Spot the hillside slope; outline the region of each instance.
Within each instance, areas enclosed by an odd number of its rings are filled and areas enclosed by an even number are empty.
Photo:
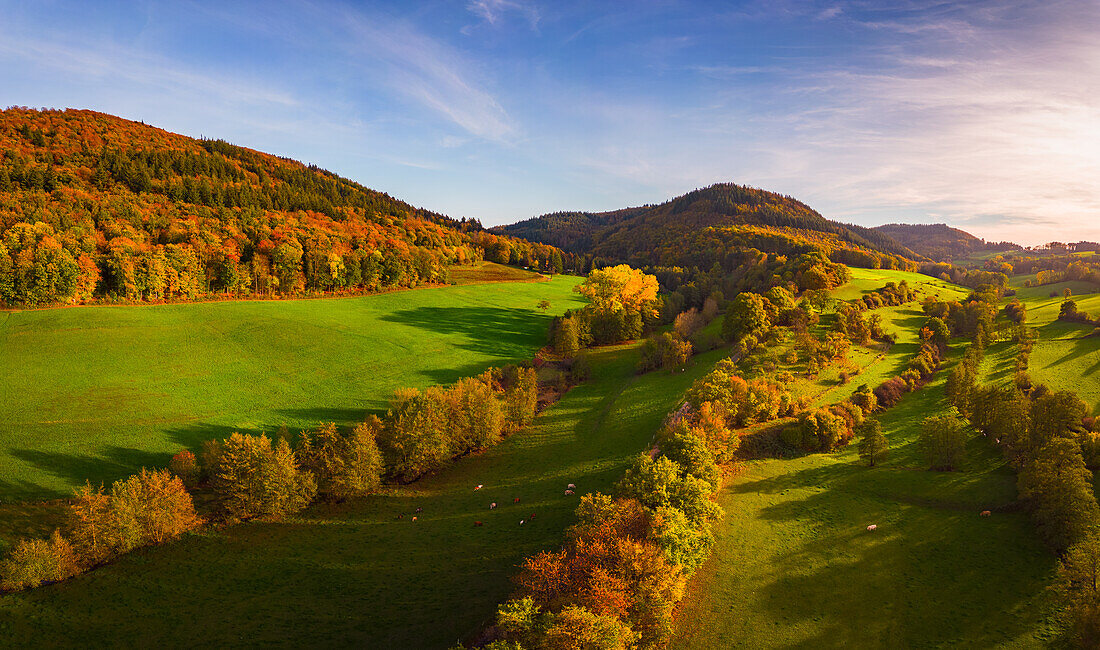
[[[561,253],[543,244],[534,245],[486,233],[477,221],[458,221],[414,206],[318,168],[214,140],[197,140],[113,116],[82,110],[53,111],[9,108],[0,115],[0,303],[24,305],[83,302],[94,299],[149,301],[189,299],[212,293],[263,295],[375,290],[446,282],[448,265],[482,259],[549,268],[561,265]]]
[[[494,229],[500,233],[552,244],[568,251],[588,253],[596,257],[628,261],[641,265],[710,267],[716,262],[723,264],[730,251],[752,249],[768,253],[787,255],[820,250],[858,264],[877,265],[885,260],[920,259],[919,255],[880,232],[858,226],[841,224],[828,220],[805,204],[790,197],[758,189],[725,183],[694,191],[661,204],[601,213],[563,212],[550,214]]]
[[[887,224],[871,229],[889,237],[919,254],[940,262],[958,259],[984,250],[1019,250],[1020,246],[1007,242],[986,242],[962,230],[943,224]]]

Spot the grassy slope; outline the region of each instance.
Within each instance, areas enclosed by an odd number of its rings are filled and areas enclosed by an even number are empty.
[[[70,582],[0,598],[0,629],[14,645],[52,645],[79,637],[96,645],[251,645],[268,642],[293,645],[389,647],[445,647],[480,627],[510,591],[510,577],[524,556],[560,544],[564,529],[572,523],[576,497],[563,496],[564,485],[574,481],[582,491],[608,490],[632,455],[643,450],[666,414],[676,407],[683,391],[725,354],[719,350],[698,356],[685,373],[634,375],[637,345],[603,348],[594,354],[594,379],[569,393],[537,419],[536,425],[483,454],[464,459],[441,474],[373,498],[336,506],[317,505],[290,522],[254,523],[188,537],[162,547],[143,550]],[[417,521],[395,519],[397,512],[411,513],[418,505],[424,508]],[[521,527],[517,522],[535,512],[537,519]],[[491,500],[502,504],[496,511],[486,510]],[[522,497],[521,505],[512,505],[512,496]]]
[[[1015,498],[1013,474],[982,438],[970,441],[968,461],[959,472],[939,473],[923,471],[915,443],[918,421],[944,408],[941,378],[883,415],[882,422],[892,450],[887,464],[871,470],[859,464],[854,445],[830,455],[809,455],[790,461],[751,462],[720,496],[727,515],[720,528],[715,552],[701,572],[679,617],[678,639],[672,647],[693,648],[736,647],[901,647],[951,645],[963,647],[1034,646],[1056,634],[1044,586],[1050,582],[1056,560],[1038,542],[1024,513],[997,513],[987,519],[978,517],[978,511],[1006,505]],[[874,534],[864,530],[872,522],[880,527]]]
[[[937,380],[880,417],[892,450],[887,464],[871,470],[860,465],[854,445],[833,454],[749,463],[719,497],[728,515],[719,527],[714,554],[693,582],[679,617],[676,647],[866,647],[1036,645],[1056,633],[1043,590],[1054,568],[1054,559],[1037,542],[1030,523],[1023,513],[998,513],[987,520],[976,516],[980,510],[1006,505],[1015,499],[1014,477],[995,451],[980,439],[971,440],[967,464],[957,473],[924,472],[915,443],[920,420],[943,409],[943,370]],[[901,371],[916,349],[916,330],[925,319],[918,306],[913,304],[877,310],[900,336],[890,353],[843,387],[832,388],[818,403],[838,401],[860,383],[874,384]],[[892,280],[906,279],[923,292],[950,298],[964,297],[967,290],[914,274],[853,269],[853,283],[836,292],[849,299]],[[864,529],[873,522],[880,527],[873,535]]]
[[[927,276],[908,272],[852,268],[852,282],[830,292],[834,298],[850,300],[884,286],[886,282],[906,280],[918,293],[916,301],[893,307],[884,307],[865,313],[879,315],[883,321],[884,331],[897,334],[897,343],[887,350],[877,342],[870,347],[852,346],[848,357],[861,370],[844,385],[839,382],[839,365],[833,364],[826,368],[814,379],[808,379],[799,370],[804,370],[804,363],[788,364],[779,361],[777,371],[791,371],[796,380],[787,387],[797,396],[810,396],[812,406],[828,405],[846,399],[863,383],[873,387],[892,377],[900,375],[919,348],[919,329],[927,319],[919,306],[925,295],[935,295],[947,299],[965,298],[969,290]],[[820,337],[833,327],[833,317],[827,313],[815,334]],[[793,338],[785,345],[780,346],[777,350],[779,358],[793,345]]]
[[[1018,297],[1027,306],[1027,326],[1038,329],[1040,337],[1034,347],[1029,364],[1029,373],[1034,381],[1046,384],[1055,390],[1072,390],[1096,410],[1100,407],[1100,337],[1087,337],[1095,328],[1084,324],[1057,322],[1057,316],[1064,298],[1060,295],[1064,288],[1071,288],[1079,309],[1087,312],[1094,317],[1100,314],[1100,294],[1083,292],[1096,290],[1095,284],[1070,282],[1023,289],[1021,282],[1031,276],[1013,277],[1013,285],[1018,287]],[[1002,343],[991,347],[985,368],[986,380],[1012,380],[1013,361],[1018,349],[1014,344]],[[1051,291],[1058,292],[1058,297],[1048,297]]]
[[[581,303],[571,290],[578,278],[558,275],[552,282],[501,283],[405,291],[358,298],[282,301],[252,301],[125,307],[99,306],[0,314],[0,387],[0,501],[61,495],[84,481],[114,480],[144,466],[163,466],[179,446],[197,448],[205,438],[222,437],[235,430],[273,430],[285,422],[290,428],[313,426],[320,421],[355,422],[369,409],[380,409],[395,388],[445,383],[494,365],[527,358],[543,344],[551,316]],[[549,299],[552,308],[544,314],[535,307],[540,299]]]

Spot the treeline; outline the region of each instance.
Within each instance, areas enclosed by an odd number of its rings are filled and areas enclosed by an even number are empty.
[[[15,108],[0,113],[0,302],[10,305],[39,305],[100,300],[136,302],[191,299],[212,294],[263,296],[375,291],[447,282],[447,266],[487,259],[555,272],[578,266],[575,257],[548,245],[520,241],[484,231],[476,220],[455,220],[411,206],[320,169],[216,141],[199,141],[89,111],[36,111]]]
[[[1017,489],[1041,539],[1062,558],[1056,588],[1070,614],[1070,633],[1081,647],[1095,647],[1100,641],[1100,589],[1095,578],[1095,567],[1100,565],[1100,509],[1093,488],[1093,470],[1100,466],[1100,432],[1087,404],[1071,391],[1053,391],[1043,384],[1033,384],[1026,375],[1026,353],[1030,351],[1033,337],[1023,335],[1018,342],[1024,361],[1022,370],[1018,362],[1016,382],[1007,386],[981,385],[977,382],[977,369],[982,359],[981,349],[973,346],[950,376],[946,389],[949,401],[973,426],[1002,451],[1017,474]]]
[[[293,446],[284,427],[274,440],[266,435],[233,434],[224,440],[206,440],[198,457],[186,448],[173,457],[167,470],[146,471],[113,484],[109,490],[88,485],[78,490],[69,505],[65,537],[57,530],[49,540],[22,540],[0,564],[0,588],[14,590],[62,580],[141,546],[166,542],[202,524],[188,488],[206,491],[212,518],[226,524],[263,516],[280,516],[296,512],[320,498],[337,501],[373,494],[386,479],[405,483],[439,469],[458,457],[493,446],[506,434],[525,426],[535,415],[538,403],[538,382],[534,367],[509,366],[502,369],[493,368],[451,386],[396,390],[385,418],[372,416],[349,431],[340,431],[332,422],[301,433]]]
[[[654,452],[637,456],[610,496],[597,493],[584,495],[576,512],[578,522],[567,531],[565,544],[559,551],[545,551],[527,559],[515,579],[516,596],[499,607],[495,625],[485,633],[486,647],[516,650],[540,648],[651,648],[663,646],[671,637],[674,607],[683,598],[686,579],[704,563],[714,542],[712,527],[723,513],[713,499],[722,481],[719,464],[729,460],[738,440],[713,410],[686,405],[668,418],[658,434]]]

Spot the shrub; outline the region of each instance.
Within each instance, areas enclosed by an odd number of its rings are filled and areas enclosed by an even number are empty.
[[[253,436],[234,433],[222,443],[218,465],[212,471],[211,486],[218,498],[218,510],[228,520],[237,520],[266,515],[282,515],[296,512],[310,503],[316,493],[316,482],[312,474],[299,470],[297,459],[284,438],[274,446],[266,435]]]
[[[0,588],[8,590],[16,590],[36,587],[44,583],[59,581],[79,573],[80,569],[76,556],[70,544],[55,530],[49,540],[21,540],[0,564]]]
[[[194,454],[190,451],[186,449],[181,449],[169,462],[169,470],[183,482],[186,487],[193,487],[197,483],[201,473]]]
[[[895,377],[887,380],[874,389],[873,393],[878,401],[878,405],[882,408],[887,409],[892,407],[899,403],[906,392],[908,392],[908,386],[904,379],[899,377]]]

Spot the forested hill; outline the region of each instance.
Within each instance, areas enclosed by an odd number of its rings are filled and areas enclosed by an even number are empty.
[[[939,262],[951,261],[979,252],[989,250],[1003,251],[1010,250],[1021,250],[1021,246],[1008,242],[986,242],[964,231],[942,224],[888,224],[871,229],[895,240],[916,252]]]
[[[587,253],[599,258],[628,261],[641,265],[672,266],[709,268],[716,263],[726,265],[725,258],[732,253],[754,249],[759,252],[783,255],[792,255],[818,250],[847,263],[872,266],[904,264],[908,260],[920,260],[920,256],[887,235],[864,227],[842,224],[828,220],[805,204],[790,197],[758,189],[731,184],[717,184],[682,196],[661,204],[601,213],[559,212],[496,228],[496,232],[552,244],[568,251]]]
[[[94,299],[144,301],[192,299],[213,293],[294,295],[347,291],[370,291],[446,281],[448,265],[482,259],[554,269],[564,265],[560,250],[488,233],[474,220],[457,220],[413,206],[319,168],[215,140],[198,140],[120,118],[87,110],[37,110],[15,107],[0,112],[0,302],[13,306],[82,302]]]

